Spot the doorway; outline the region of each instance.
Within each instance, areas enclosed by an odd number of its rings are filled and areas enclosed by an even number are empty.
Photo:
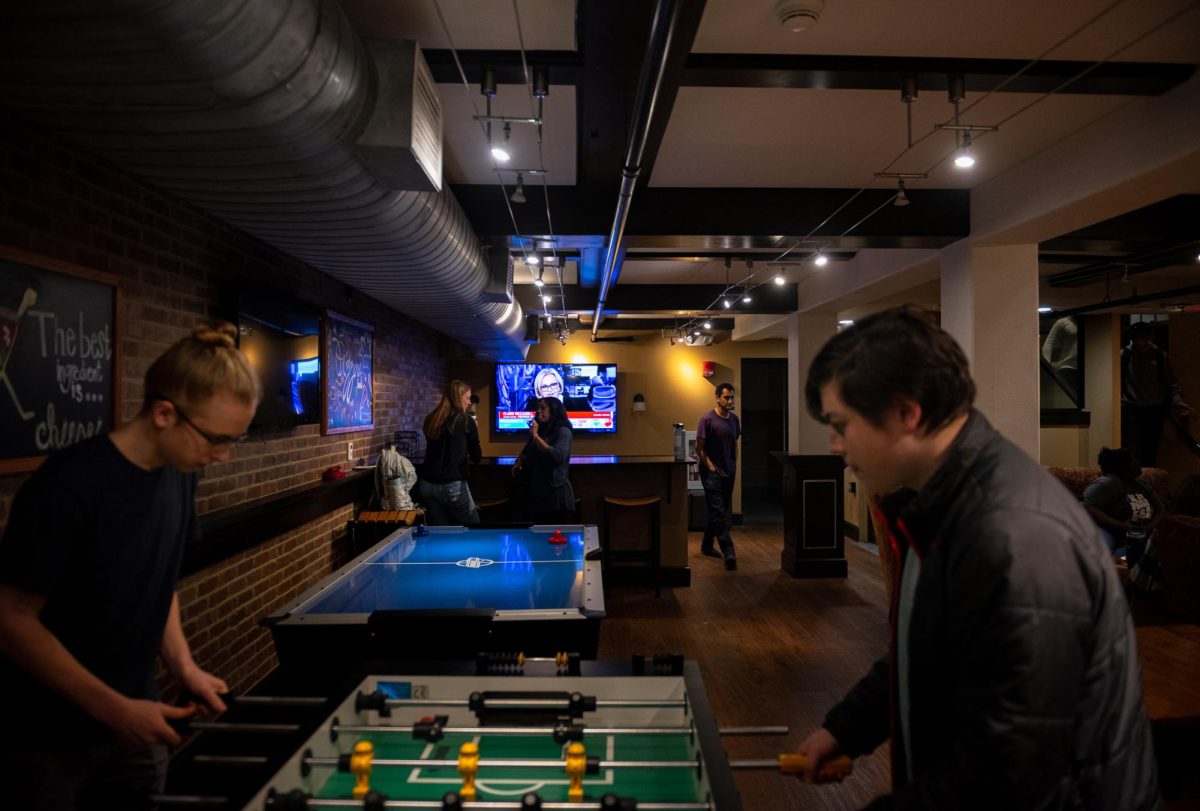
[[[746,358],[741,361],[741,390],[737,394],[737,410],[741,418],[742,443],[739,475],[742,489],[742,513],[744,522],[781,522],[783,518],[781,498],[782,488],[782,466],[769,455],[774,451],[787,451],[788,375],[787,358]]]

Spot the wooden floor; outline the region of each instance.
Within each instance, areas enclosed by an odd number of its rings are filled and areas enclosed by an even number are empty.
[[[737,572],[726,572],[720,560],[699,555],[700,533],[689,535],[692,587],[664,591],[657,600],[651,588],[624,587],[611,590],[601,633],[599,659],[625,659],[633,654],[680,653],[699,662],[719,726],[786,724],[792,729],[788,737],[724,738],[729,758],[765,758],[796,749],[805,736],[820,724],[826,711],[885,653],[887,642],[886,604],[878,557],[847,542],[848,579],[798,580],[781,571],[782,527],[775,523],[738,527],[734,533],[739,565]],[[855,772],[842,786],[809,786],[769,771],[743,771],[735,774],[745,810],[858,809],[889,787],[887,746],[855,763]]]

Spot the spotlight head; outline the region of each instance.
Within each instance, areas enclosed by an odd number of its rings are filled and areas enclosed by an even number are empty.
[[[521,204],[526,202],[526,198],[523,183],[523,178],[522,174],[518,173],[516,187],[512,194],[510,196],[510,200],[515,203]]]
[[[544,284],[543,273],[540,268],[537,276],[534,281],[535,286],[539,288],[543,288]]]
[[[964,169],[973,167],[975,163],[975,159],[971,148],[972,142],[970,131],[964,132],[961,146],[956,153],[954,160],[954,164],[957,168]]]
[[[823,267],[827,265],[829,260],[822,252],[818,252],[814,259],[814,264],[819,267]]]
[[[731,300],[725,297],[722,302],[725,309],[730,309],[732,306]]]
[[[511,156],[507,149],[500,146],[493,146],[491,149],[491,153],[494,159],[501,162],[507,162]]]
[[[748,304],[752,302],[752,298],[750,294],[746,293],[742,298],[742,302]]]
[[[549,304],[551,301],[551,296],[547,295],[542,295],[542,299],[545,304]]]
[[[779,286],[783,286],[785,284],[785,280],[782,274],[774,276],[774,283]]]
[[[899,178],[898,183],[897,194],[894,200],[893,205],[896,207],[902,207],[907,206],[911,203],[907,196],[903,177]]]
[[[1038,313],[1043,314],[1049,313],[1053,311],[1053,308],[1046,306],[1039,306],[1037,309]]]
[[[531,252],[526,256],[525,261],[527,265],[536,266],[540,264],[541,260],[539,255],[535,252]]]
[[[707,321],[706,320],[703,324],[704,329],[710,329],[711,327],[711,322]]]

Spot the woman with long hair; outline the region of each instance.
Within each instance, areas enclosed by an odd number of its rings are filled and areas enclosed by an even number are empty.
[[[482,454],[477,425],[467,412],[471,399],[471,388],[462,380],[451,380],[438,405],[424,420],[423,429],[427,442],[427,451],[417,491],[425,506],[427,523],[431,525],[472,525],[480,522],[467,480],[468,461],[479,463]]]
[[[576,520],[573,490],[568,475],[572,441],[571,428],[564,405],[557,397],[548,396],[538,399],[535,419],[530,422],[530,438],[514,466],[513,473],[524,471],[528,483],[526,504],[529,518],[536,523],[572,523]]]

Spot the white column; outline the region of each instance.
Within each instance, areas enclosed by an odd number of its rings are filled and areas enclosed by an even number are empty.
[[[828,429],[810,416],[806,407],[804,389],[809,367],[816,353],[837,330],[836,313],[797,313],[789,316],[788,329],[788,389],[789,393],[788,416],[788,452],[799,454],[828,454]]]
[[[943,251],[941,265],[941,325],[959,342],[967,356],[977,389],[976,406],[1003,435],[1038,460],[1040,420],[1037,311],[1038,303],[1038,265],[1036,244],[974,247],[958,242]]]

